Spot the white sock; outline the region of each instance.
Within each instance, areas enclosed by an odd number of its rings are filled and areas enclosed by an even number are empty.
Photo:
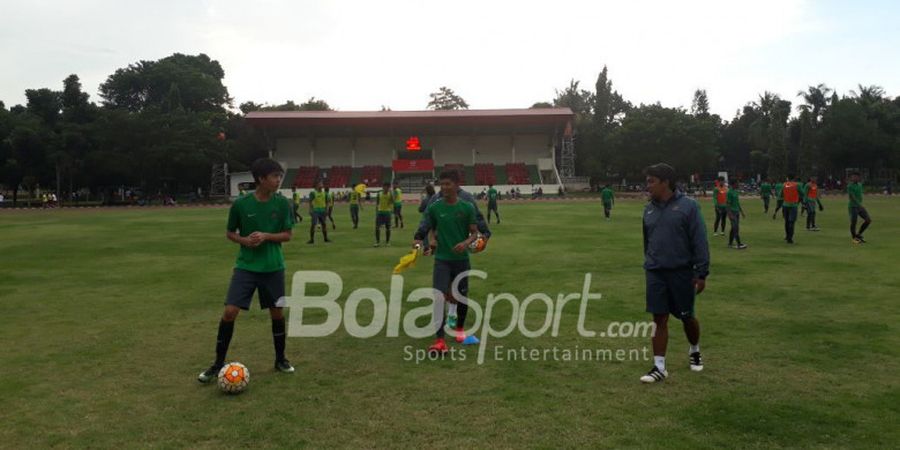
[[[661,371],[665,372],[666,371],[665,364],[665,356],[654,356],[654,363],[657,368]]]
[[[449,316],[456,316],[457,314],[457,304],[455,303],[451,303],[449,306]]]
[[[699,345],[699,343],[696,345],[690,345],[689,350],[689,354],[690,354],[701,351],[700,350]]]

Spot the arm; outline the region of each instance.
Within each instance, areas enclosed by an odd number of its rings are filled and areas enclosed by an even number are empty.
[[[258,242],[255,246],[267,241],[279,243],[286,242],[290,241],[292,237],[292,229],[288,229],[277,233],[273,233],[255,232],[248,236],[251,240],[255,238]]]
[[[465,252],[466,248],[477,238],[478,230],[477,225],[473,223],[469,225],[469,234],[467,238],[461,242],[455,245],[453,250],[457,253],[461,253]]]
[[[486,221],[479,208],[477,203],[474,198],[471,194],[465,191],[461,191],[460,198],[472,204],[475,210],[475,218],[477,227],[477,231],[481,233],[485,238],[485,239],[489,239],[491,235],[489,228]]]
[[[414,240],[413,244],[414,246],[418,245],[421,246],[423,240],[429,237],[429,232],[433,230],[434,228],[430,210],[426,210],[425,215],[420,223],[418,228],[414,235]]]
[[[691,251],[691,264],[693,268],[695,280],[705,280],[709,272],[709,267],[710,257],[705,225],[699,209],[695,207],[693,217],[688,218],[689,222],[687,228]],[[698,286],[698,293],[702,291],[702,287]]]

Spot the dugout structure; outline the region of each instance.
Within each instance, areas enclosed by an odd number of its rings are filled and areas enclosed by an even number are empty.
[[[293,186],[305,196],[320,179],[333,191],[345,191],[362,182],[372,190],[378,189],[384,181],[398,182],[406,193],[417,194],[444,169],[460,171],[464,188],[476,194],[492,183],[501,193],[517,187],[524,195],[541,186],[545,192],[556,192],[562,183],[559,165],[573,162],[574,150],[571,146],[571,132],[575,114],[568,108],[426,111],[377,111],[251,112],[245,117],[250,125],[262,130],[270,147],[270,156],[287,168],[282,189],[286,195]],[[238,183],[252,181],[249,173],[231,173],[231,195],[236,193]],[[571,173],[572,168],[565,166],[563,173]]]

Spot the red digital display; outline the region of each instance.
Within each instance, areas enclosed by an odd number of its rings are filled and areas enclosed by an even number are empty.
[[[422,150],[420,141],[417,136],[410,136],[406,141],[406,149],[409,151],[418,151]]]

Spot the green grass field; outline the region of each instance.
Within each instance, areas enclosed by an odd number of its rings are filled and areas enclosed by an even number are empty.
[[[493,346],[538,348],[639,349],[649,346],[649,338],[582,338],[576,333],[577,302],[565,308],[559,336],[529,339],[518,334],[489,340],[485,364],[478,365],[472,349],[465,361],[408,361],[404,347],[425,348],[432,339],[374,337],[363,341],[341,331],[325,338],[288,338],[288,356],[299,370],[293,375],[274,374],[269,316],[255,307],[239,317],[228,359],[248,364],[253,378],[247,393],[230,397],[194,379],[212,361],[217,323],[237,248],[224,238],[226,208],[133,209],[0,212],[0,280],[2,381],[0,385],[0,447],[408,447],[425,448],[550,447],[895,447],[900,413],[900,310],[896,296],[900,290],[900,199],[866,198],[874,222],[863,247],[850,244],[845,197],[826,197],[820,233],[807,233],[799,221],[795,247],[782,243],[782,223],[763,216],[759,200],[746,199],[742,235],[751,248],[742,252],[726,249],[727,237],[711,237],[712,266],[706,292],[697,299],[706,371],[692,374],[687,368],[687,345],[678,323],[672,320],[667,382],[644,386],[638,380],[652,361],[512,361],[492,359]],[[487,252],[473,257],[473,266],[489,273],[488,280],[472,280],[471,297],[481,302],[488,293],[511,292],[521,299],[531,293],[579,293],[585,272],[593,273],[592,289],[604,298],[588,307],[587,329],[603,330],[610,321],[645,321],[640,222],[641,201],[621,200],[607,223],[597,202],[501,202],[503,219]],[[353,288],[368,286],[389,292],[390,270],[411,242],[412,226],[395,233],[393,248],[372,248],[372,206],[364,208],[362,229],[351,231],[346,205],[338,205],[334,244],[306,245],[308,218],[285,248],[288,270],[335,270],[345,279],[341,303]],[[405,291],[430,284],[431,264],[427,260],[405,274]],[[533,330],[543,322],[545,310],[533,305],[525,321]],[[495,309],[496,328],[508,323],[509,307]],[[702,202],[711,230],[711,199]],[[406,207],[408,223],[419,218],[410,204]]]

